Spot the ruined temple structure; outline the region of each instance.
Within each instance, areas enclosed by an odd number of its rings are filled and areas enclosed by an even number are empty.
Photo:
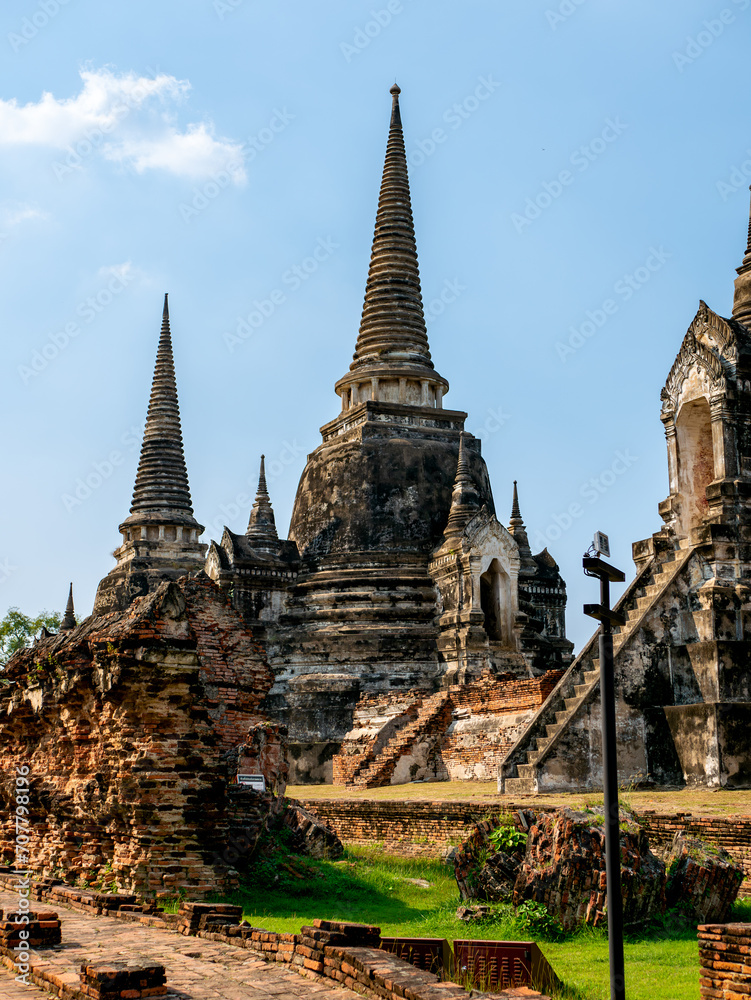
[[[202,573],[162,583],[121,610],[90,617],[17,653],[8,663],[0,693],[0,756],[3,762],[0,804],[7,816],[15,812],[15,773],[29,774],[28,864],[35,874],[99,886],[116,881],[121,890],[149,895],[185,890],[195,897],[235,886],[240,855],[251,851],[259,835],[281,808],[286,767],[268,748],[284,739],[284,732],[267,724],[259,708],[274,679],[263,651],[221,590]],[[238,751],[256,756],[251,768],[266,775],[268,792],[259,794],[235,783]],[[0,864],[17,863],[15,831],[7,822],[0,830]]]
[[[515,491],[510,528],[498,521],[479,439],[464,431],[466,412],[443,407],[450,386],[432,362],[423,310],[398,90],[391,88],[392,112],[362,317],[352,363],[334,387],[340,401],[341,413],[321,428],[322,444],[309,456],[298,487],[288,538],[279,540],[262,467],[258,493],[244,536],[225,529],[221,540],[210,545],[205,571],[232,595],[233,602],[265,644],[276,680],[265,706],[271,717],[289,725],[294,781],[331,779],[331,758],[350,731],[359,697],[410,691],[414,703],[447,686],[470,683],[483,676],[534,677],[570,664],[572,645],[565,637],[565,585],[550,554],[531,555]]]
[[[751,553],[751,224],[748,245],[737,277],[731,318],[722,318],[701,301],[662,391],[662,421],[666,431],[670,496],[658,506],[665,525],[651,537],[632,546],[637,574],[616,607],[628,618],[614,637],[620,780],[651,780],[659,784],[751,787]],[[499,772],[499,789],[511,793],[601,787],[599,667],[596,635],[585,647],[505,757]]]

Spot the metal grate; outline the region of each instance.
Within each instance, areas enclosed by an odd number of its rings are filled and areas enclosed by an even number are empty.
[[[438,975],[443,971],[450,973],[453,965],[453,955],[448,941],[444,939],[430,938],[409,938],[381,937],[380,948],[393,954],[416,967]]]
[[[454,945],[456,968],[463,979],[466,975],[466,983],[483,990],[502,989],[533,985],[533,950],[537,947],[531,942],[510,942],[471,940],[455,940]]]

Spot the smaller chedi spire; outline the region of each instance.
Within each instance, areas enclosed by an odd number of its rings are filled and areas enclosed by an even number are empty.
[[[513,488],[512,509],[508,529],[518,546],[520,553],[522,570],[531,569],[535,566],[523,518],[520,509],[517,481],[513,481]]]
[[[741,264],[737,271],[738,276],[735,280],[735,290],[732,314],[733,319],[751,328],[751,211],[750,209],[747,242],[745,254]]]
[[[148,593],[164,582],[201,569],[204,562],[206,546],[197,540],[204,529],[194,518],[184,454],[171,336],[168,297],[165,293],[161,329],[140,457],[129,515],[118,527],[124,539],[114,554],[118,562],[115,568],[100,582],[94,606],[95,615],[125,609],[134,598]]]
[[[140,524],[145,519],[167,519],[196,528],[200,527],[194,519],[184,455],[169,317],[168,295],[165,293],[160,336],[144,435],[129,517],[124,524]]]
[[[60,631],[64,631],[71,630],[76,627],[76,623],[74,611],[74,606],[72,588],[72,581],[70,584],[68,598],[64,616],[60,626]]]
[[[512,509],[510,522],[510,526],[515,526],[517,525],[523,528],[524,524],[521,514],[518,496],[517,481],[513,480],[513,492]]]
[[[265,472],[265,456],[261,455],[259,481],[255,501],[252,508],[246,533],[246,537],[255,543],[275,543],[279,540],[275,524],[275,518],[267,487]]]
[[[445,536],[460,535],[469,521],[473,518],[480,508],[479,496],[469,470],[469,464],[467,458],[464,432],[460,433],[459,454],[456,475],[452,492],[451,504]]]

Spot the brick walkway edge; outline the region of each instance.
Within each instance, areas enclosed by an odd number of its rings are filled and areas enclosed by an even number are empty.
[[[161,928],[168,932],[186,934],[250,950],[265,960],[285,963],[303,975],[321,980],[332,980],[364,996],[387,1000],[467,1000],[467,991],[454,983],[442,982],[433,974],[419,969],[374,946],[380,938],[379,928],[315,919],[313,927],[304,927],[299,934],[275,933],[243,924],[227,925],[210,931],[186,927],[185,922],[179,914],[150,915],[108,907],[108,894],[91,892],[60,885],[40,885],[32,882],[30,896],[32,900],[62,904],[95,917],[101,915]],[[63,1000],[90,1000],[82,990],[61,982],[44,970],[34,971],[32,959],[31,981]],[[499,1000],[550,1000],[533,990],[522,988],[497,994]],[[0,872],[0,886],[11,892],[16,888],[16,878]],[[5,967],[14,968],[13,952],[0,947],[0,956]]]

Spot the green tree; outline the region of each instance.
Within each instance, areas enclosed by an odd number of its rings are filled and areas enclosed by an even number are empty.
[[[16,651],[29,645],[44,627],[52,632],[58,631],[63,616],[58,612],[49,613],[45,611],[33,618],[23,613],[17,607],[10,608],[0,623],[0,666],[4,666]]]

